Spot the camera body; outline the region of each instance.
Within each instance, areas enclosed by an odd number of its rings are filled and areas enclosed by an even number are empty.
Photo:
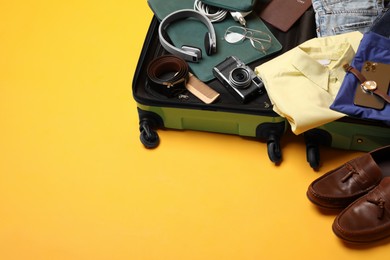
[[[234,96],[242,103],[246,102],[252,98],[265,92],[264,84],[258,76],[254,73],[252,69],[245,65],[241,60],[234,56],[230,56],[220,63],[213,68],[213,73],[216,78],[225,86],[230,93]]]

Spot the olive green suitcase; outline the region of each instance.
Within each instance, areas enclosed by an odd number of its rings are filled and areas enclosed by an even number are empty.
[[[139,119],[140,139],[146,148],[154,148],[158,146],[159,142],[158,129],[186,129],[237,135],[245,137],[250,137],[267,143],[268,154],[271,161],[277,163],[281,162],[282,154],[280,146],[280,140],[286,130],[286,120],[275,113],[272,109],[271,103],[266,93],[259,95],[249,102],[242,104],[235,99],[217,79],[206,83],[221,95],[216,102],[209,104],[204,103],[190,93],[186,93],[185,97],[181,99],[177,98],[168,98],[152,91],[148,85],[146,71],[149,63],[155,58],[167,54],[160,44],[157,36],[157,29],[160,21],[154,16],[147,34],[134,76],[132,89],[134,98],[137,104]]]
[[[148,66],[152,60],[167,53],[161,45],[158,36],[158,27],[161,20],[154,16],[146,36],[133,79],[132,89],[133,97],[137,104],[139,119],[140,140],[146,148],[156,148],[159,143],[158,129],[186,129],[237,135],[251,138],[267,143],[268,157],[273,163],[280,163],[282,159],[282,154],[280,142],[288,126],[286,120],[274,112],[267,93],[263,94],[244,104],[238,102],[217,79],[205,82],[221,95],[216,102],[209,104],[204,103],[190,93],[183,99],[176,99],[168,98],[158,95],[151,90],[147,83],[148,78],[146,73]],[[246,64],[253,69],[257,66],[291,49],[301,43],[316,36],[314,17],[314,12],[311,7],[287,32],[283,32],[264,22],[267,27],[273,34],[281,45],[280,51],[261,59]]]

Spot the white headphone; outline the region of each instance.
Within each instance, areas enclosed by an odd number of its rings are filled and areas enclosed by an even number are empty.
[[[197,47],[184,45],[180,49],[170,44],[164,37],[163,33],[170,24],[175,21],[191,17],[200,20],[203,24],[207,26],[208,30],[205,36],[204,42],[207,55],[211,55],[216,52],[216,34],[213,26],[210,20],[203,14],[198,11],[190,9],[183,9],[171,13],[162,20],[159,27],[159,39],[162,46],[165,50],[172,54],[180,57],[187,61],[195,62],[199,62],[202,57],[202,53],[201,49]]]

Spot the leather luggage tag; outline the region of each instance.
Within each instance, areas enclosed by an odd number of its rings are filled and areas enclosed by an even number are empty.
[[[365,77],[367,81],[374,81],[379,91],[385,95],[389,95],[388,91],[390,82],[390,64],[378,63],[379,62],[366,61],[363,65],[361,70],[361,74]],[[381,110],[386,106],[386,101],[382,98],[372,93],[367,91],[362,87],[360,82],[356,88],[354,99],[354,104],[359,106],[377,109],[377,110]]]
[[[312,4],[312,0],[272,0],[260,10],[259,17],[263,20],[267,22],[280,30],[284,32],[288,31],[291,27],[304,13]]]

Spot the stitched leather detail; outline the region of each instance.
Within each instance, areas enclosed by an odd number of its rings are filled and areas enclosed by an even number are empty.
[[[341,182],[345,183],[347,180],[353,176],[353,174],[359,174],[358,172],[351,164],[347,163],[345,164],[345,168],[349,169],[348,170],[348,172],[341,180]]]
[[[377,199],[367,199],[367,202],[371,203],[377,206],[378,206],[378,219],[382,219],[384,215],[385,211],[385,200],[381,199],[383,198],[379,198]]]

